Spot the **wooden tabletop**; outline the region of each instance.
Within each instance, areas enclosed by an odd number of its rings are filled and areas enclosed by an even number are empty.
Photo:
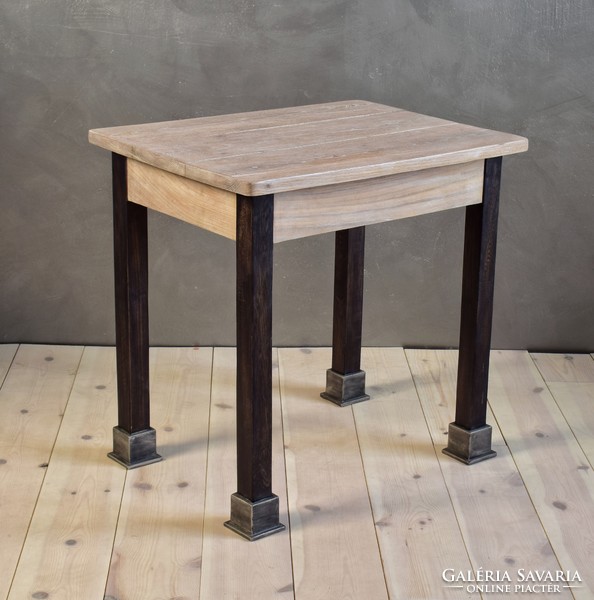
[[[367,179],[430,168],[463,163],[526,151],[529,143],[523,137],[457,123],[366,101],[343,101],[330,103],[156,123],[97,129],[89,131],[89,141],[103,148],[181,176],[236,193],[255,196]]]

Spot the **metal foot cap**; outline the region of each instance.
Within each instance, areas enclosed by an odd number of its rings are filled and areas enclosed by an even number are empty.
[[[136,468],[161,461],[162,457],[156,452],[156,432],[152,427],[138,432],[130,433],[119,427],[114,427],[113,432],[113,451],[107,455],[112,459],[128,469]]]
[[[340,406],[345,406],[364,401],[369,400],[370,396],[365,393],[365,372],[361,370],[357,372],[344,375],[328,369],[326,376],[326,390],[320,394],[321,397],[334,403]]]
[[[443,453],[457,460],[466,464],[474,464],[496,456],[496,452],[491,449],[492,430],[491,426],[487,425],[471,430],[461,427],[454,423],[450,423],[448,434],[448,446],[443,449]]]
[[[252,541],[268,536],[285,529],[285,526],[279,522],[279,498],[275,495],[253,502],[238,493],[231,495],[231,519],[223,524],[230,529],[246,539]]]

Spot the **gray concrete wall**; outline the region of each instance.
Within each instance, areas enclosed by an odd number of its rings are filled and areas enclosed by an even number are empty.
[[[86,142],[88,128],[208,115],[353,98],[361,98],[527,136],[532,144],[529,153],[505,159],[494,327],[494,347],[594,351],[594,125],[594,1],[581,0],[193,0],[2,0],[0,7],[0,275],[0,341],[113,344],[114,332],[109,155]],[[364,340],[367,345],[450,346],[457,345],[463,210],[368,227]],[[234,243],[156,213],[150,217],[151,336],[153,345],[234,344]],[[276,245],[274,339],[280,345],[329,345],[331,332],[332,234]]]

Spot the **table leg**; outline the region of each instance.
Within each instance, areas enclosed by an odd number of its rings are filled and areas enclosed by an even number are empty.
[[[344,406],[370,399],[365,392],[365,372],[360,369],[362,326],[362,310],[363,296],[365,227],[336,231],[335,257],[332,367],[327,371],[326,390],[321,393],[322,397],[340,406]]]
[[[112,158],[114,223],[114,246],[116,337],[118,404],[118,426],[113,429],[113,452],[108,455],[127,468],[134,468],[162,460],[156,451],[156,431],[150,427],[148,315],[147,208],[127,201],[127,158],[114,153]]]
[[[237,234],[236,238],[237,272],[237,492],[231,496],[231,519],[224,525],[251,541],[271,534],[286,528],[279,521],[279,498],[272,493],[271,477],[272,465],[272,295],[273,245],[273,196],[249,197],[237,195]]]
[[[487,398],[493,302],[498,209],[502,157],[485,160],[482,204],[467,206],[466,211],[460,340],[455,421],[449,425],[448,445],[443,452],[469,465],[496,456],[491,447],[491,426],[486,424]]]

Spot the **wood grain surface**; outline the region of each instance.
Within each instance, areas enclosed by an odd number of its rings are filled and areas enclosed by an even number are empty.
[[[336,598],[382,600],[471,599],[480,597],[464,588],[446,588],[442,569],[507,571],[515,581],[519,569],[538,571],[578,570],[583,582],[538,596],[563,600],[591,598],[594,589],[592,456],[594,361],[589,355],[546,355],[512,351],[493,351],[489,395],[496,458],[468,467],[442,454],[455,403],[457,351],[363,348],[362,367],[367,371],[368,402],[342,409],[319,398],[331,349],[282,349],[273,353],[273,490],[278,494],[285,531],[251,544],[225,528],[231,492],[235,491],[235,349],[199,348],[151,350],[154,416],[164,462],[128,472],[106,458],[115,413],[114,348],[84,348],[73,348],[20,345],[0,392],[0,497],[0,598],[66,600],[259,599],[332,600]],[[9,362],[15,347],[0,348],[0,365]],[[485,597],[502,600],[519,594],[490,591]]]
[[[404,173],[365,180],[279,193],[275,195],[274,236],[275,243],[328,232],[367,225],[480,203],[483,178],[483,160],[468,163],[427,169],[417,172]],[[236,195],[231,192],[198,182],[131,159],[128,162],[128,197],[131,201],[234,240],[236,236]]]
[[[594,553],[594,478],[586,456],[575,435],[527,352],[494,351],[492,355],[492,371],[490,393],[490,401],[499,425],[505,432],[508,445],[514,456],[515,463],[554,549],[562,569],[587,573],[592,567],[591,557]],[[577,599],[591,599],[594,595],[594,580],[589,580],[571,591]]]
[[[296,599],[335,598],[387,600],[388,596],[374,524],[374,518],[365,482],[352,407],[341,408],[320,398],[319,393],[324,387],[324,373],[331,360],[330,350],[324,349],[279,349],[279,361],[283,417],[295,595]]]
[[[90,142],[117,153],[184,177],[233,192],[253,196],[348,182],[473,161],[525,151],[528,141],[518,136],[451,122],[387,106],[361,101],[341,102],[223,116],[90,130]]]
[[[232,348],[215,348],[213,364],[209,446],[202,562],[202,577],[199,597],[205,600],[252,598],[260,600],[288,600],[293,598],[293,583],[289,527],[284,531],[251,543],[224,527],[223,523],[229,518],[230,496],[237,491],[235,434],[236,428],[235,396],[236,392],[236,351]],[[280,498],[280,521],[288,526],[285,471],[278,376],[278,361],[275,349],[273,356],[273,490]],[[192,600],[199,596],[195,593]]]
[[[159,348],[151,350],[152,414],[158,438],[158,449],[165,459],[161,462],[145,467],[128,471],[110,567],[106,598],[133,600],[194,597],[200,585],[201,572],[202,538],[208,433],[208,420],[210,409],[209,386],[212,364],[212,348]]]
[[[236,197],[234,193],[219,189],[151,166],[131,159],[128,162],[128,200],[234,240],[236,236]]]
[[[104,585],[108,572],[114,532],[118,518],[126,471],[108,459],[107,453],[111,448],[111,429],[116,416],[115,351],[111,348],[85,348],[48,468],[9,596],[10,600],[45,598],[65,599],[74,598],[93,598]]]
[[[440,452],[447,439],[445,421],[452,420],[455,408],[455,391],[457,356],[456,351],[406,350],[406,356],[437,452],[441,468],[472,564],[475,569],[507,570],[514,575],[518,569],[555,570],[568,567],[555,557],[556,550],[533,507],[534,497],[525,487],[516,467],[517,455],[512,455],[505,443],[498,425],[501,421],[499,413],[488,413],[487,422],[493,426],[493,445],[498,457],[470,466],[463,466]],[[557,592],[539,594],[539,597],[568,599],[572,597],[568,589]],[[487,597],[502,599],[510,597],[508,593],[490,593]],[[435,420],[439,408],[450,415],[444,419]],[[500,397],[498,391],[491,390],[489,398]],[[523,403],[518,401],[518,408],[524,412]],[[522,371],[529,367],[522,364]],[[511,360],[516,360],[521,354]]]
[[[0,598],[6,598],[11,585],[13,573],[21,556],[25,539],[32,531],[30,525],[40,491],[47,473],[53,449],[83,351],[83,347],[69,347],[21,345],[15,357],[0,391],[0,499],[1,512],[0,531]],[[31,565],[22,573],[25,584],[31,583],[38,569]],[[29,598],[28,594],[14,597]]]
[[[363,348],[363,366],[366,370],[370,400],[353,406],[356,426],[373,512],[377,537],[381,551],[390,599],[441,599],[462,600],[469,597],[463,590],[445,587],[442,572],[449,567],[465,571],[472,568],[450,499],[450,493],[442,475],[439,459],[431,442],[428,429],[404,352],[401,348]]]

